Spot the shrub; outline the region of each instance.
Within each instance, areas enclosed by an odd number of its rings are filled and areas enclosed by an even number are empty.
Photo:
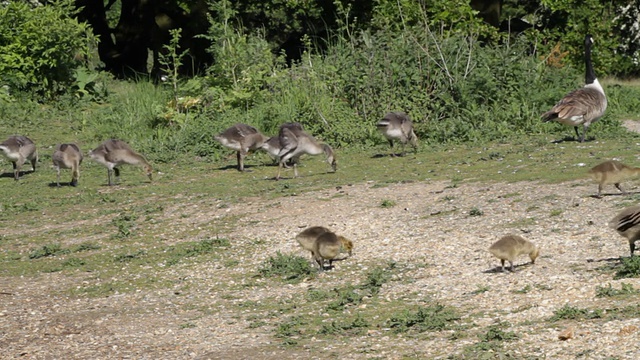
[[[67,91],[74,78],[74,70],[84,64],[76,58],[88,56],[91,47],[96,41],[88,26],[74,19],[75,9],[74,0],[61,0],[45,6],[32,6],[30,2],[14,1],[6,2],[0,5],[0,71],[3,75],[1,85],[7,85],[12,89],[34,91],[47,98]]]
[[[615,273],[614,279],[631,278],[640,276],[640,256],[630,256],[632,257],[622,258],[622,267]]]
[[[421,307],[415,312],[406,310],[391,317],[388,322],[389,327],[396,333],[406,332],[410,330],[414,330],[419,332],[430,331],[439,331],[448,327],[450,323],[460,318],[452,308],[438,304],[425,307]]]
[[[259,272],[262,276],[269,277],[279,277],[288,282],[298,282],[311,275],[314,271],[309,261],[302,257],[294,255],[286,255],[278,251],[275,256],[269,257],[263,264],[259,270]]]

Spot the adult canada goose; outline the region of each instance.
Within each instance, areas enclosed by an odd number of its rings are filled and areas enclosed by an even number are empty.
[[[607,107],[607,98],[601,85],[597,79],[594,72],[591,60],[591,47],[593,43],[593,39],[590,34],[585,36],[585,62],[586,70],[584,87],[573,91],[568,94],[557,103],[553,108],[542,115],[543,121],[556,121],[568,126],[574,126],[577,141],[578,137],[582,143],[586,138],[588,127],[594,122],[603,116]],[[579,124],[583,126],[583,132],[581,137],[578,130]]]
[[[0,149],[5,157],[12,163],[14,171],[14,179],[19,181],[19,176],[22,165],[27,161],[30,161],[32,166],[32,172],[35,172],[36,168],[36,163],[38,160],[38,153],[34,142],[25,136],[16,135],[18,136],[11,136],[6,140],[0,144]]]
[[[337,164],[333,150],[329,145],[322,143],[318,143],[315,138],[303,131],[298,129],[293,129],[288,126],[283,125],[280,129],[279,134],[279,140],[281,149],[278,155],[279,159],[279,165],[276,180],[280,180],[280,174],[282,169],[289,160],[293,160],[294,177],[298,177],[297,166],[297,159],[304,154],[315,155],[325,154],[328,162],[331,166],[334,173],[337,169]]]
[[[604,186],[608,184],[614,184],[615,186],[621,193],[626,194],[626,192],[621,187],[620,182],[634,176],[640,175],[640,168],[628,166],[616,160],[608,160],[597,165],[590,169],[589,173],[594,180],[598,183],[598,190],[597,197],[601,197],[601,192]]]
[[[394,140],[399,141],[402,145],[402,151],[401,155],[405,156],[405,147],[407,143],[410,143],[414,149],[417,149],[417,137],[414,132],[413,124],[409,116],[403,112],[390,112],[385,115],[385,117],[377,123],[377,128],[387,139],[390,145],[392,151],[391,156],[396,156],[393,152],[394,146]]]
[[[145,158],[145,157],[136,152],[124,141],[115,139],[111,139],[103,142],[96,148],[89,152],[90,157],[97,162],[107,167],[108,173],[108,185],[111,186],[113,185],[111,178],[112,172],[115,172],[116,184],[117,184],[119,180],[120,172],[118,167],[123,164],[142,166],[150,181],[152,178],[152,167]]]
[[[70,143],[64,143],[56,146],[52,158],[53,164],[57,172],[57,186],[60,187],[60,168],[71,169],[72,173],[72,179],[70,183],[71,186],[77,186],[79,178],[79,168],[83,158],[82,152],[76,144]]]
[[[640,206],[633,206],[624,209],[610,221],[609,226],[618,232],[619,234],[628,239],[630,251],[630,256],[634,256],[635,247],[635,243],[640,237]]]
[[[224,146],[237,152],[238,171],[244,171],[244,159],[250,150],[255,150],[261,147],[266,140],[267,142],[267,137],[261,133],[255,128],[245,124],[239,123],[230,127],[214,137],[218,141]]]
[[[509,261],[510,265],[510,270],[514,272],[514,261],[519,255],[528,254],[531,260],[531,263],[534,264],[536,259],[539,255],[539,249],[529,241],[517,235],[508,234],[490,246],[489,251],[496,257],[501,260],[501,269],[504,273],[505,267],[505,261]]]

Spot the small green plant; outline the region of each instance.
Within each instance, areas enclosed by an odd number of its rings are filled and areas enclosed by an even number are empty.
[[[479,294],[489,291],[491,289],[489,286],[483,285],[477,285],[477,289],[472,292],[472,294],[476,295]]]
[[[142,250],[138,250],[137,252],[124,254],[116,255],[114,260],[117,262],[123,263],[130,262],[134,260],[139,259],[143,256],[146,255],[146,251]]]
[[[391,317],[388,322],[388,326],[396,333],[401,333],[413,330],[418,332],[431,331],[440,331],[449,327],[451,323],[460,318],[454,309],[438,304],[425,307],[421,307],[415,312],[405,310]]]
[[[324,335],[362,335],[365,331],[370,325],[362,315],[359,312],[354,319],[350,321],[343,322],[339,322],[333,321],[328,324],[323,324],[321,328],[317,333]]]
[[[62,263],[63,267],[71,267],[73,268],[82,266],[86,264],[87,263],[83,260],[78,258],[72,257],[66,260]]]
[[[553,209],[555,210],[551,210],[550,215],[552,217],[558,216],[562,214],[563,212],[563,210],[559,209]]]
[[[527,285],[522,288],[523,289],[511,291],[514,293],[521,294],[525,294],[531,291],[532,287],[528,284]]]
[[[573,307],[569,305],[564,305],[563,307],[555,311],[553,316],[549,319],[550,321],[569,320],[578,320],[593,319],[602,318],[603,314],[603,310],[599,309],[592,310]]]
[[[518,336],[513,332],[506,332],[501,329],[510,325],[507,323],[500,323],[489,326],[487,332],[480,337],[481,341],[486,342],[493,342],[510,341],[518,339]]]
[[[614,279],[631,278],[640,277],[640,256],[633,256],[627,257],[622,259],[622,267],[615,273]]]
[[[65,254],[70,251],[67,249],[63,249],[60,244],[48,244],[50,245],[45,245],[40,248],[33,251],[29,254],[29,259],[37,259],[45,257],[53,256],[61,254]]]
[[[385,199],[381,201],[380,207],[384,208],[388,208],[392,207],[396,205],[396,202],[392,200]]]
[[[602,286],[604,287],[598,286],[596,288],[596,297],[611,297],[623,295],[638,294],[640,291],[634,288],[632,284],[624,283],[621,284],[621,288],[617,289],[613,288],[609,282],[608,286]]]
[[[275,256],[271,256],[264,262],[259,270],[260,275],[267,277],[279,277],[288,282],[298,282],[314,273],[314,270],[308,260],[300,256],[283,254],[278,251]]]
[[[117,228],[117,232],[115,238],[123,239],[128,237],[132,234],[132,230],[135,225],[135,221],[137,220],[138,216],[132,213],[123,213],[113,219],[112,222]]]
[[[229,247],[230,243],[228,239],[224,238],[209,238],[197,242],[182,244],[179,246],[174,247],[169,250],[171,254],[169,258],[166,262],[167,267],[179,263],[182,259],[195,257],[216,252],[221,248]]]
[[[306,323],[301,316],[293,316],[286,321],[278,325],[276,329],[276,337],[283,339],[283,344],[288,346],[292,346],[297,344],[299,338],[302,333],[300,327],[306,325]]]
[[[480,209],[476,207],[474,207],[469,211],[469,215],[472,216],[480,216],[484,215],[484,212]]]
[[[85,242],[76,246],[71,249],[72,252],[82,252],[87,251],[98,250],[102,247],[100,245],[89,242]]]

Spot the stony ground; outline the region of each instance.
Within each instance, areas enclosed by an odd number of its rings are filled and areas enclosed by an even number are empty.
[[[167,230],[167,236],[208,223],[213,219],[233,218],[236,223],[231,231],[218,234],[229,239],[237,266],[226,266],[218,260],[197,265],[168,268],[164,276],[173,280],[170,285],[151,290],[137,290],[107,297],[72,297],[58,290],[80,285],[96,274],[45,273],[35,278],[0,278],[0,358],[49,359],[254,359],[333,358],[354,359],[447,358],[478,341],[477,336],[455,337],[451,329],[422,336],[394,335],[386,327],[343,338],[311,337],[297,346],[284,346],[274,335],[274,324],[283,319],[264,310],[266,302],[289,303],[301,300],[310,287],[321,288],[357,281],[367,269],[393,261],[403,266],[403,272],[381,288],[379,307],[402,301],[415,304],[426,298],[460,309],[463,322],[469,322],[480,328],[504,322],[519,338],[504,343],[504,352],[515,358],[575,359],[640,358],[638,339],[640,318],[548,322],[555,311],[565,306],[607,309],[637,304],[634,298],[596,297],[596,287],[610,285],[618,289],[623,282],[640,289],[640,279],[613,280],[613,272],[605,269],[618,265],[620,256],[628,256],[628,243],[606,225],[623,206],[634,204],[635,183],[626,184],[632,195],[620,196],[611,187],[602,199],[591,197],[597,186],[586,179],[563,184],[420,182],[388,185],[360,184],[271,200],[256,198],[224,208],[202,201],[165,209],[163,216],[174,220],[174,227]],[[323,225],[355,241],[355,255],[336,264],[335,269],[298,284],[287,284],[256,276],[258,266],[277,251],[307,256],[293,240],[295,234],[310,225]],[[541,247],[541,258],[532,266],[525,255],[519,259],[515,273],[496,272],[499,263],[486,249],[501,236],[511,232],[523,236]],[[258,317],[265,321],[263,326],[252,326]],[[557,338],[565,331],[569,340]]]

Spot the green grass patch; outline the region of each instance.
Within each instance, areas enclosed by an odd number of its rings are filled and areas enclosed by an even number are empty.
[[[284,254],[278,251],[275,256],[271,256],[265,261],[263,263],[258,271],[261,276],[268,277],[274,277],[282,280],[286,282],[296,283],[315,274],[316,270],[312,266],[308,259],[295,255]]]
[[[408,310],[404,310],[392,316],[387,323],[394,333],[436,331],[440,331],[452,326],[456,320],[461,318],[454,309],[440,304],[428,305],[430,306],[421,307],[414,311]]]
[[[635,278],[640,276],[640,256],[632,256],[628,257],[622,258],[621,266],[616,272],[614,279],[631,278]]]

